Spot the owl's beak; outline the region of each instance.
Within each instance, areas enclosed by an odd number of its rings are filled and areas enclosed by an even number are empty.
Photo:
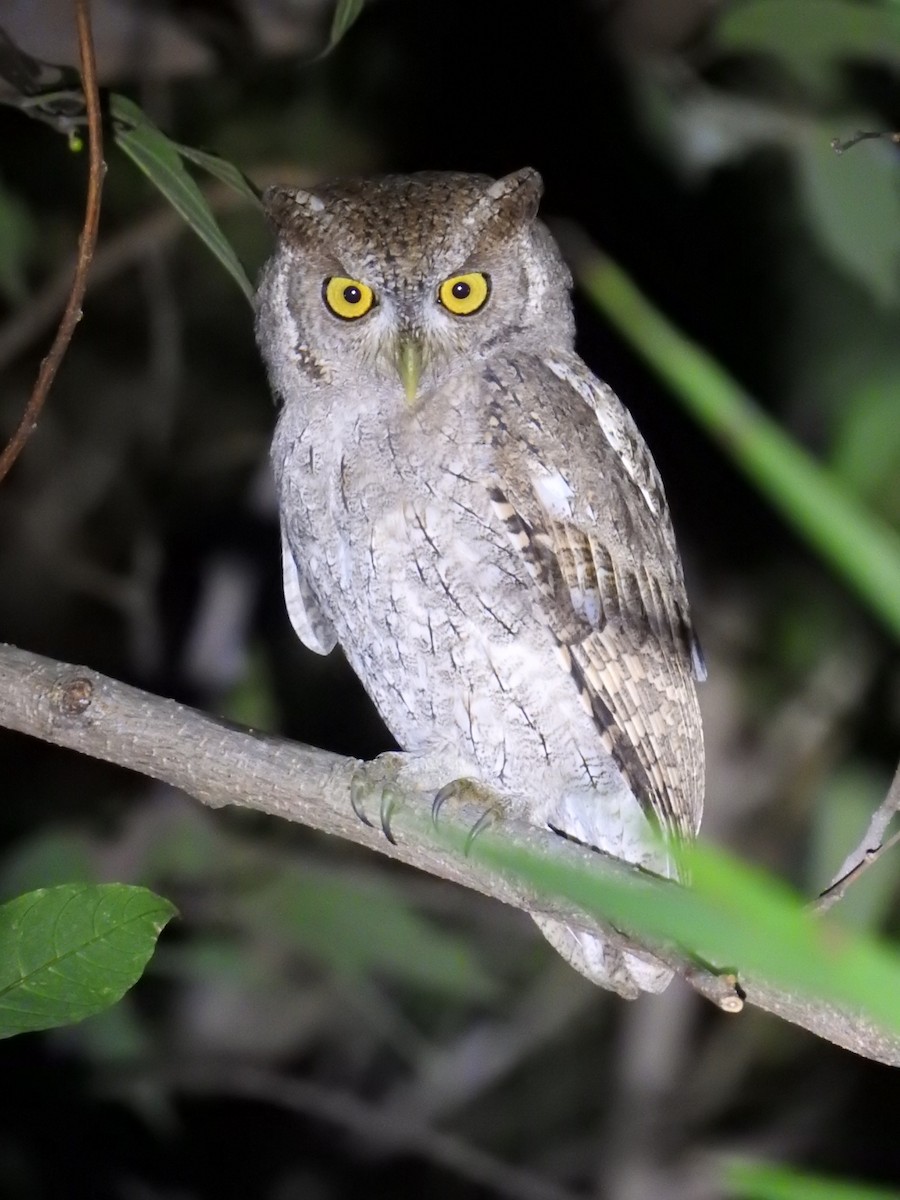
[[[423,368],[423,352],[421,343],[415,336],[405,332],[398,339],[396,362],[398,373],[402,382],[408,403],[412,405],[416,399]]]

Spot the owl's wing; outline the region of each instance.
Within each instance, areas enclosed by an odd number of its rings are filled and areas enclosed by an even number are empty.
[[[554,361],[536,360],[534,376],[541,393],[539,405],[528,405],[521,388],[502,389],[507,399],[492,427],[498,476],[489,489],[491,502],[507,533],[524,558],[546,620],[557,641],[561,663],[570,671],[603,743],[649,818],[665,832],[691,836],[699,825],[703,795],[702,730],[693,679],[706,677],[702,657],[691,625],[681,566],[661,479],[635,424],[616,396],[573,357]]]
[[[323,612],[319,603],[299,568],[282,524],[281,536],[282,548],[283,587],[288,614],[294,629],[300,639],[307,648],[322,655],[326,655],[332,651],[337,641],[337,635],[330,621]]]

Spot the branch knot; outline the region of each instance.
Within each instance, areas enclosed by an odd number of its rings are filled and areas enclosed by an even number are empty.
[[[65,717],[81,717],[92,704],[94,688],[91,680],[83,676],[76,676],[61,682],[51,690],[49,698],[51,705],[59,714]]]

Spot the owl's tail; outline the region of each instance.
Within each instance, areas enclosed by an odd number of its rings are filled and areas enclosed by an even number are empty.
[[[551,918],[533,914],[534,921],[555,950],[580,973],[597,985],[616,992],[625,999],[634,999],[642,992],[660,993],[665,990],[674,975],[671,969],[652,957],[621,950],[600,936],[583,932]]]

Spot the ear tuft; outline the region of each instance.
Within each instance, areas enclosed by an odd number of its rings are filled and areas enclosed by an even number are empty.
[[[270,221],[278,231],[298,231],[310,223],[312,219],[326,208],[323,200],[313,193],[300,189],[274,185],[265,189],[262,198],[263,208]]]
[[[535,218],[543,191],[543,182],[539,173],[533,168],[525,167],[494,182],[488,189],[486,194],[488,198],[495,202],[498,215],[511,222],[529,222]]]

